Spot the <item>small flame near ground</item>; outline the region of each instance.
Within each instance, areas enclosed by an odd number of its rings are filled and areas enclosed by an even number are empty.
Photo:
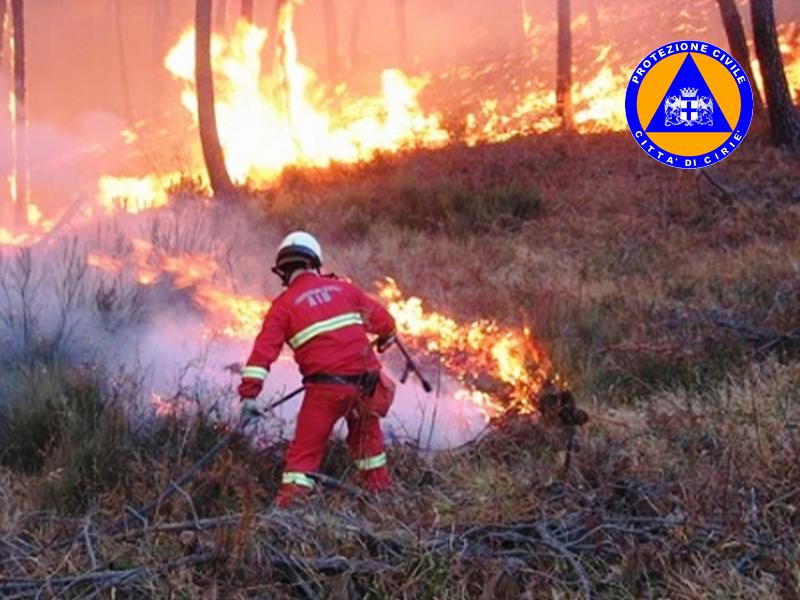
[[[470,392],[462,394],[462,398],[482,406],[491,417],[512,410],[522,413],[531,413],[536,411],[536,399],[547,382],[558,381],[547,352],[534,338],[529,328],[515,329],[501,326],[492,320],[478,320],[467,323],[461,323],[442,313],[425,309],[422,299],[415,297],[404,297],[395,280],[388,277],[378,285],[379,294],[396,320],[399,333],[415,348],[439,358],[445,366]],[[493,380],[489,383],[480,382],[483,375],[487,375]],[[491,393],[480,389],[482,385],[493,388]]]

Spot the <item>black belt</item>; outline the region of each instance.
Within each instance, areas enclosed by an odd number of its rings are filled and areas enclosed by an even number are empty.
[[[321,373],[317,373],[308,375],[303,378],[303,384],[325,384],[348,385],[357,387],[369,395],[373,392],[378,380],[379,372],[364,372],[364,373],[352,375],[336,375]]]

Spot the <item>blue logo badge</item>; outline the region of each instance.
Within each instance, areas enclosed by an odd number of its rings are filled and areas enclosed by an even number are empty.
[[[750,83],[738,62],[721,49],[709,43],[698,41],[679,41],[662,46],[646,57],[633,72],[626,94],[626,115],[632,135],[643,151],[656,160],[670,166],[685,169],[703,168],[715,164],[732,153],[742,142],[751,124],[753,112],[753,95]]]

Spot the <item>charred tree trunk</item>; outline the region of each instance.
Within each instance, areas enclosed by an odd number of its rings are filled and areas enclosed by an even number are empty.
[[[397,39],[398,59],[401,69],[408,70],[408,37],[406,11],[406,0],[395,0],[395,14]]]
[[[213,0],[196,0],[196,7],[195,76],[197,92],[199,127],[203,154],[211,186],[215,195],[229,195],[234,193],[235,189],[226,168],[223,151],[219,139],[215,111],[214,86],[210,50]]]
[[[253,23],[254,19],[254,0],[242,0],[241,9],[241,18],[249,23]]]
[[[789,88],[778,41],[772,0],[751,0],[751,13],[753,25],[755,48],[760,65],[773,139],[776,145],[790,148],[794,150],[800,150],[800,111],[794,106]]]
[[[13,24],[14,54],[14,109],[15,113],[14,132],[15,137],[14,176],[16,189],[15,194],[14,220],[17,227],[21,226],[27,222],[28,178],[28,141],[26,91],[26,56],[24,0],[11,0],[11,5]]]
[[[359,59],[359,43],[361,24],[364,18],[366,7],[366,0],[357,0],[353,10],[350,34],[350,46],[349,50],[350,60],[350,68],[354,68],[358,65]]]
[[[330,80],[333,81],[339,76],[339,54],[338,31],[335,8],[332,0],[323,0],[323,11],[325,26],[326,39],[327,69]]]
[[[736,0],[717,0],[729,45],[730,53],[739,63],[742,67],[751,84],[754,98],[754,111],[757,117],[761,115],[764,107],[756,80],[752,69],[746,35],[741,17],[736,4]]]
[[[574,129],[572,99],[572,53],[570,0],[558,0],[558,38],[557,61],[556,92],[556,112],[562,120],[562,128],[569,129]]]

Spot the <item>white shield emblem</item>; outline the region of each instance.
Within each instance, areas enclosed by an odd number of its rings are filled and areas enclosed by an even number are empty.
[[[674,95],[666,98],[664,108],[666,116],[665,121],[666,126],[682,126],[691,127],[698,124],[708,126],[713,125],[713,98],[706,96],[698,97],[696,88],[682,88],[680,96]]]

